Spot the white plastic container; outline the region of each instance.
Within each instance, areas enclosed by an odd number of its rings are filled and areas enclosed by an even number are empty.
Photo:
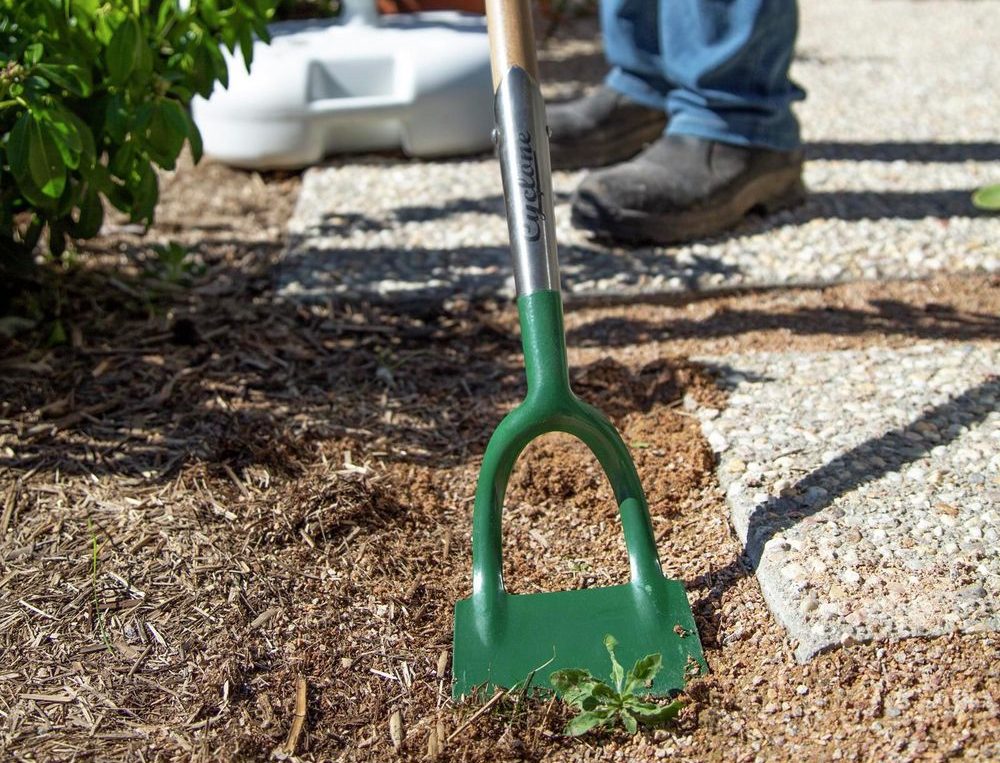
[[[272,44],[255,43],[253,64],[248,75],[241,55],[229,56],[229,88],[216,87],[209,99],[196,98],[192,104],[192,114],[202,134],[206,154],[233,165],[256,168],[297,168],[316,163],[329,154],[401,148],[405,153],[419,158],[474,153],[489,148],[493,119],[493,100],[485,20],[481,16],[449,12],[377,17],[372,0],[347,2],[342,16],[336,20],[280,22],[271,26]]]

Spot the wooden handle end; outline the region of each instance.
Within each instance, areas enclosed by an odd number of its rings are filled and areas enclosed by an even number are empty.
[[[533,24],[529,0],[486,0],[486,7],[491,56],[491,63],[494,91],[498,86],[500,81],[508,70],[516,65],[523,68],[537,81],[538,77]]]

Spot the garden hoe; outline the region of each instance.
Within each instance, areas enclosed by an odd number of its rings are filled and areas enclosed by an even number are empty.
[[[578,399],[570,389],[558,270],[545,107],[538,84],[536,56],[528,0],[486,0],[495,96],[496,141],[499,153],[513,261],[528,390],[525,400],[499,424],[488,445],[480,471],[474,505],[472,546],[473,588],[471,597],[456,603],[453,655],[453,697],[473,694],[478,687],[513,687],[539,672],[539,685],[547,686],[551,671],[580,667],[599,677],[609,674],[609,659],[602,639],[609,633],[619,641],[619,657],[624,665],[653,652],[662,654],[663,667],[650,688],[652,694],[666,694],[683,688],[686,676],[704,670],[704,660],[693,617],[681,582],[663,577],[645,498],[631,455],[615,429],[600,412]],[[619,586],[514,596],[505,590],[502,574],[502,508],[508,480],[518,455],[536,437],[559,430],[581,439],[594,453],[610,481],[620,513],[630,564],[630,582]]]

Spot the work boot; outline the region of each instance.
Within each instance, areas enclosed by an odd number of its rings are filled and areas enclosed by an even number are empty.
[[[667,123],[667,116],[663,111],[645,106],[606,86],[602,85],[589,95],[569,102],[546,105],[546,112],[550,135],[549,142],[553,169],[576,169],[584,167],[598,167],[623,161],[633,156],[649,143],[659,137]]]
[[[805,190],[801,179],[803,160],[802,150],[783,151],[737,146],[691,136],[669,135],[662,137],[631,161],[591,173],[582,181],[572,200],[572,221],[577,226],[591,231],[598,237],[622,243],[646,243],[671,244],[713,235],[733,227],[749,212],[771,213],[797,204],[804,200]]]

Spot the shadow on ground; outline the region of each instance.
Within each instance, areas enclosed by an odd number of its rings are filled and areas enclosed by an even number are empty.
[[[331,295],[338,299],[441,302],[458,295],[477,299],[512,295],[512,274],[507,246],[414,247],[408,244],[413,223],[434,226],[457,215],[504,216],[503,200],[499,195],[480,198],[462,198],[436,206],[418,205],[401,207],[382,217],[353,213],[330,213],[302,234],[293,236],[280,266],[279,280],[299,299],[314,301]],[[586,243],[564,245],[559,249],[563,286],[568,293],[596,299],[632,296],[637,292],[667,297],[750,285],[767,286],[768,273],[747,274],[741,265],[724,261],[715,253],[695,254],[690,248],[612,247],[592,239]],[[725,241],[763,235],[779,227],[804,225],[814,220],[908,220],[972,218],[987,214],[971,205],[971,189],[906,193],[847,191],[811,193],[803,205],[766,218],[751,214],[739,227],[704,242],[708,246]],[[337,241],[359,231],[368,235],[381,231],[399,243],[386,245],[384,236],[370,248],[343,246]],[[558,194],[560,202],[568,202],[567,193]]]
[[[270,277],[279,247],[256,245],[256,254],[237,264],[216,264],[189,288],[161,290],[159,283],[127,278],[117,271],[94,268],[70,275],[50,272],[62,297],[62,323],[71,328],[71,344],[20,353],[8,346],[0,358],[6,386],[0,410],[4,428],[16,438],[17,448],[0,452],[0,466],[21,474],[40,468],[95,475],[124,474],[155,480],[166,480],[188,461],[198,460],[235,470],[258,463],[278,472],[295,472],[310,453],[314,438],[366,439],[366,453],[385,461],[448,466],[479,458],[494,425],[524,394],[523,374],[514,311],[491,301],[448,305],[376,305],[332,298],[309,307],[276,299]],[[702,319],[680,317],[662,321],[602,317],[569,330],[569,344],[587,347],[638,345],[672,339],[724,337],[755,331],[789,331],[802,334],[854,335],[876,333],[963,341],[1000,335],[998,317],[934,304],[919,309],[900,302],[872,301],[871,310],[810,308],[784,312],[721,309]]]
[[[1000,142],[906,142],[902,141],[856,142],[817,141],[805,144],[806,159],[837,161],[873,161],[892,162],[896,161],[919,162],[987,162],[1000,161]]]
[[[314,440],[342,440],[357,464],[366,459],[446,468],[477,461],[500,417],[523,397],[525,389],[519,339],[512,307],[488,302],[444,306],[378,305],[332,299],[308,307],[276,298],[270,278],[279,247],[258,246],[243,262],[212,264],[206,274],[184,288],[98,266],[68,274],[53,268],[46,271],[49,290],[62,295],[61,321],[72,336],[68,344],[52,347],[0,346],[0,361],[5,387],[0,406],[0,428],[16,446],[0,450],[0,467],[18,479],[37,470],[96,477],[124,475],[152,484],[167,481],[192,462],[226,474],[261,466],[274,475],[295,475],[315,459]],[[621,394],[617,384],[600,385],[590,365],[575,370],[581,395],[592,402],[606,400],[618,417],[641,408],[651,391]],[[212,243],[225,248],[235,243],[227,237]]]
[[[747,309],[721,309],[705,319],[677,318],[663,322],[621,317],[603,317],[569,330],[567,339],[572,345],[593,347],[604,346],[619,347],[645,343],[690,338],[717,338],[761,331],[786,331],[801,335],[817,334],[856,335],[877,332],[923,339],[941,339],[963,341],[1000,337],[1000,316],[972,311],[960,311],[948,305],[928,304],[921,308],[895,300],[870,300],[868,310],[845,308],[801,308],[790,311],[770,311]]]

